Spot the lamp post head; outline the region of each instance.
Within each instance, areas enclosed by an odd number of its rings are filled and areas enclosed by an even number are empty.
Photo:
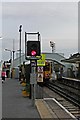
[[[10,51],[11,53],[11,50],[7,49],[4,50],[6,51]]]
[[[20,25],[19,33],[20,32],[21,32],[22,25]]]
[[[22,26],[23,25],[20,25],[20,29]]]

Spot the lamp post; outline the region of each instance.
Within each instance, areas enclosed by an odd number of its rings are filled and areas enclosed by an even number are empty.
[[[13,38],[13,52],[12,50],[13,54],[13,62],[14,60],[14,52],[15,54],[14,45],[15,42]]]
[[[22,28],[21,30],[22,26],[21,24],[19,28],[20,36],[20,47],[19,45],[20,49],[19,47],[20,55],[20,65],[21,67],[21,34]],[[21,81],[21,68],[20,66],[19,69],[19,81]]]
[[[20,49],[19,47],[20,51],[20,66],[21,64],[21,34],[22,28],[21,30],[22,26],[21,24],[19,28],[20,36]]]

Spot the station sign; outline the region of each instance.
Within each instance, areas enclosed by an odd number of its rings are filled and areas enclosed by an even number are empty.
[[[38,66],[37,69],[38,72],[43,72],[43,67],[42,66]]]
[[[41,54],[41,58],[38,60],[37,61],[37,66],[45,66],[45,54]]]
[[[37,82],[43,82],[43,73],[38,73]]]
[[[43,82],[43,66],[38,66],[37,69],[37,74],[38,72],[37,78],[37,82]]]

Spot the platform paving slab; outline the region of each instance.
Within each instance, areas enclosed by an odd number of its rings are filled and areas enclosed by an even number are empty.
[[[2,85],[2,118],[33,118],[37,119],[35,118],[40,118],[40,116],[35,106],[34,107],[31,99],[28,98],[30,97],[24,98],[22,95],[22,87],[18,79],[7,79]]]
[[[35,102],[37,108],[42,119],[47,118],[53,118],[53,117],[48,108],[44,103],[44,100],[42,99],[37,99]]]

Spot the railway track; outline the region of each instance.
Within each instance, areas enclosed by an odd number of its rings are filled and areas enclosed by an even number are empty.
[[[77,118],[76,119],[80,120],[80,98],[79,100],[80,96],[80,90],[76,89],[72,88],[74,87],[70,88],[72,87],[61,83],[58,82],[60,81],[55,81],[53,82],[48,82],[46,83],[46,87],[48,87],[51,91],[55,92],[55,99],[62,105],[73,115]],[[54,97],[52,94],[51,97]]]

